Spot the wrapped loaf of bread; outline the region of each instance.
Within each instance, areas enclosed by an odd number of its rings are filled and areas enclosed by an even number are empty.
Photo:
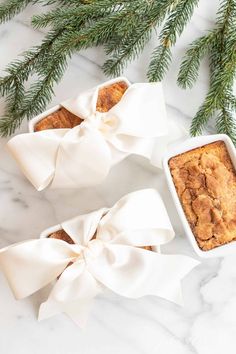
[[[40,131],[48,129],[71,128],[73,128],[81,123],[84,120],[69,111],[62,106],[58,111],[54,112],[53,113],[37,122],[34,127],[34,131]],[[120,101],[124,93],[128,87],[127,83],[123,81],[118,82],[105,87],[100,88],[98,92],[98,97],[96,107],[97,112],[107,112]]]
[[[159,146],[165,147],[168,143],[167,135],[168,131],[165,112],[165,107],[161,83],[146,83],[130,84],[126,78],[117,78],[99,85],[63,102],[47,111],[32,119],[29,124],[29,133],[16,136],[8,142],[8,148],[18,163],[22,171],[38,191],[48,188],[82,188],[100,184],[106,177],[113,166],[132,154],[142,156],[152,161],[154,151],[156,156],[164,153],[161,149],[156,155],[156,138],[160,137]]]
[[[146,189],[133,192],[123,197],[110,208],[103,208],[81,215],[49,228],[42,233],[39,238],[23,241],[0,250],[0,265],[16,298],[22,299],[51,284],[47,300],[40,305],[39,314],[39,320],[45,319],[60,313],[65,313],[80,326],[84,326],[88,317],[93,300],[96,296],[107,289],[121,296],[135,299],[148,295],[159,296],[167,300],[173,301],[179,304],[182,300],[181,287],[181,279],[199,263],[193,259],[183,255],[161,254],[161,246],[173,239],[175,235],[162,199],[155,189]]]

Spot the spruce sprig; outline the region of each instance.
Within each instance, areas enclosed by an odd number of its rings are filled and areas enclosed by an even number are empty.
[[[193,14],[195,8],[197,7],[199,0],[180,0],[175,2],[163,28],[159,37],[161,44],[153,51],[152,58],[147,75],[150,81],[161,81],[169,68],[171,61],[172,57],[171,48],[176,43],[177,37],[181,35],[185,27],[190,20]]]
[[[6,75],[0,78],[0,94],[6,97],[6,110],[5,115],[0,121],[0,135],[10,135],[19,127],[24,118],[28,119],[44,110],[47,104],[52,98],[54,85],[60,81],[68,65],[68,61],[72,54],[86,48],[103,45],[107,58],[103,66],[103,71],[110,76],[120,75],[129,63],[139,56],[152,36],[157,40],[157,46],[154,50],[150,61],[147,76],[150,81],[162,80],[169,68],[172,60],[172,48],[190,20],[200,0],[31,0],[6,0],[4,4],[0,5],[0,23],[7,21],[31,4],[38,3],[46,7],[50,5],[49,11],[41,15],[33,16],[32,23],[34,28],[50,28],[41,44],[35,46],[24,53],[21,58],[11,63],[6,69]],[[178,84],[184,88],[191,88],[197,80],[201,61],[205,56],[209,56],[210,62],[210,85],[208,94],[193,120],[190,131],[192,135],[201,134],[210,117],[216,116],[216,131],[227,133],[236,144],[236,128],[233,114],[236,110],[236,98],[233,93],[233,85],[236,73],[236,0],[221,0],[216,20],[215,28],[193,42],[189,47],[182,62],[178,77]],[[35,80],[27,90],[26,83],[34,76]],[[156,30],[162,26],[160,34],[156,36]]]
[[[183,60],[181,64],[179,73],[178,78],[178,84],[183,88],[191,88],[197,80],[201,61],[203,58],[209,51],[216,39],[216,34],[214,30],[206,35],[195,40],[189,47]]]
[[[133,8],[129,8],[129,11],[119,27],[113,32],[112,39],[108,44],[105,45],[105,50],[109,58],[104,64],[103,67],[105,74],[112,76],[120,75],[130,61],[135,60],[144,49],[152,34],[156,26],[160,25],[173,4],[173,0],[167,0],[169,1],[149,2],[145,4],[140,3]],[[127,28],[133,28],[127,34]],[[127,23],[127,17],[128,15],[129,23]],[[140,21],[136,21],[138,17]]]
[[[181,65],[178,78],[178,82],[181,87],[192,87],[197,78],[201,59],[207,54],[209,54],[210,62],[210,85],[208,93],[202,105],[193,120],[190,129],[191,135],[195,136],[201,133],[211,117],[216,116],[216,129],[218,133],[225,133],[229,135],[234,142],[236,142],[236,137],[235,120],[232,113],[236,111],[235,103],[236,99],[233,93],[233,85],[236,74],[236,0],[223,0],[217,14],[217,20],[215,29],[209,33],[193,42],[190,46]]]
[[[10,20],[16,15],[25,9],[30,3],[34,3],[34,1],[30,0],[10,0],[0,5],[0,23],[2,23]]]
[[[0,121],[0,131],[3,136],[11,135],[20,125],[25,117],[30,117],[39,113],[40,109],[44,109],[49,100],[52,95],[52,91],[47,91],[44,100],[45,105],[40,107],[36,103],[40,96],[30,100],[30,98],[35,91],[35,85],[26,93],[24,83],[29,79],[30,75],[37,73],[41,80],[37,81],[37,85],[44,85],[48,84],[52,85],[52,81],[42,79],[43,75],[46,77],[52,72],[51,65],[55,70],[60,70],[60,78],[64,74],[65,66],[61,66],[59,60],[57,64],[58,57],[54,56],[53,60],[47,61],[48,53],[52,54],[53,46],[58,39],[62,35],[63,31],[62,29],[49,32],[40,46],[37,46],[28,51],[23,54],[23,60],[19,59],[10,64],[6,69],[7,75],[0,79],[0,92],[2,96],[6,96],[6,100],[7,106],[5,114]],[[57,71],[54,78],[56,82],[59,82],[59,75]],[[34,106],[39,108],[33,111],[31,107]]]

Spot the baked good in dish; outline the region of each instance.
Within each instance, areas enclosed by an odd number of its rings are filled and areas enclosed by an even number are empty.
[[[36,124],[34,128],[34,131],[40,131],[48,129],[70,128],[72,128],[78,125],[82,122],[82,119],[79,117],[70,112],[63,107],[62,106],[59,110],[49,115],[41,120],[37,123]]]
[[[34,131],[40,131],[48,129],[72,128],[80,124],[83,120],[79,117],[70,112],[62,106],[59,110],[42,119],[35,124]],[[127,83],[123,81],[107,86],[103,87],[99,89],[96,109],[100,112],[106,112],[110,110],[113,106],[119,102],[128,87]]]
[[[58,239],[66,242],[70,244],[74,244],[74,242],[68,234],[62,229],[57,231],[56,231],[49,235],[48,237],[51,238]]]
[[[49,235],[48,237],[50,238],[59,239],[64,241],[70,244],[74,244],[74,242],[68,234],[62,229],[57,231],[56,231]],[[144,246],[143,248],[147,250],[152,250],[152,248],[148,246]],[[92,237],[95,238],[95,237],[96,236]]]
[[[187,219],[198,244],[202,250],[206,251],[230,242],[236,239],[236,172],[225,144],[223,141],[217,141],[183,153],[173,157],[169,160],[169,166],[175,187]]]

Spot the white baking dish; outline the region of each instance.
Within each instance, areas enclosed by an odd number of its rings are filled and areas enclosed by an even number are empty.
[[[235,169],[236,169],[236,153],[235,148],[231,140],[227,135],[221,134],[216,134],[218,135],[201,136],[194,138],[189,139],[179,145],[174,147],[167,153],[163,159],[163,165],[164,171],[167,181],[168,187],[172,196],[174,202],[179,216],[186,234],[190,242],[198,256],[206,258],[211,257],[219,257],[234,253],[236,254],[236,241],[233,241],[225,245],[220,246],[208,251],[204,251],[200,249],[194,236],[192,232],[189,224],[186,217],[177,193],[171,174],[168,163],[171,158],[177,155],[185,152],[202,146],[216,141],[223,141],[225,143]]]

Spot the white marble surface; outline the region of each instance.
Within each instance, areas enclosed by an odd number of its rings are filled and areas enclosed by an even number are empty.
[[[15,301],[2,275],[0,275],[0,353],[5,354],[93,354],[98,353],[111,354],[167,354],[171,353],[180,354],[234,354],[236,345],[236,256],[231,256],[223,259],[203,260],[201,265],[185,278],[183,285],[185,304],[183,308],[154,297],[149,297],[137,300],[129,300],[115,296],[101,296],[97,298],[87,328],[82,331],[63,315],[38,323],[36,317],[39,304],[46,294],[42,291],[21,302]],[[145,187],[155,187],[161,192],[177,234],[175,241],[165,247],[165,251],[171,253],[181,253],[195,256],[181,228],[171,200],[166,190],[164,176],[146,162],[136,158],[126,160],[113,169],[106,182],[99,187],[77,191],[48,191],[40,193],[36,192],[23,176],[4,148],[6,140],[2,138],[0,153],[0,247],[32,237],[37,237],[44,228],[81,213],[103,206],[110,206],[125,193]],[[197,84],[192,91],[183,91],[176,86],[177,71],[181,57],[187,44],[213,25],[218,1],[202,1],[191,22],[175,49],[173,64],[164,82],[164,88],[167,105],[168,115],[174,117],[181,125],[188,126],[207,89],[208,79],[207,64],[203,63],[200,76]],[[91,87],[105,79],[99,67],[105,58],[101,49],[93,49],[74,56],[71,61],[66,76],[56,90],[56,95],[51,105],[71,95],[76,91]],[[29,27],[29,17],[32,12],[30,8],[10,23],[0,26],[0,69],[4,68],[7,63],[23,50],[40,41],[43,34]],[[130,65],[125,74],[132,81],[144,81],[147,59],[154,44],[155,38],[140,60]],[[1,101],[0,112],[2,114],[4,105]],[[26,130],[26,124],[21,130]]]

